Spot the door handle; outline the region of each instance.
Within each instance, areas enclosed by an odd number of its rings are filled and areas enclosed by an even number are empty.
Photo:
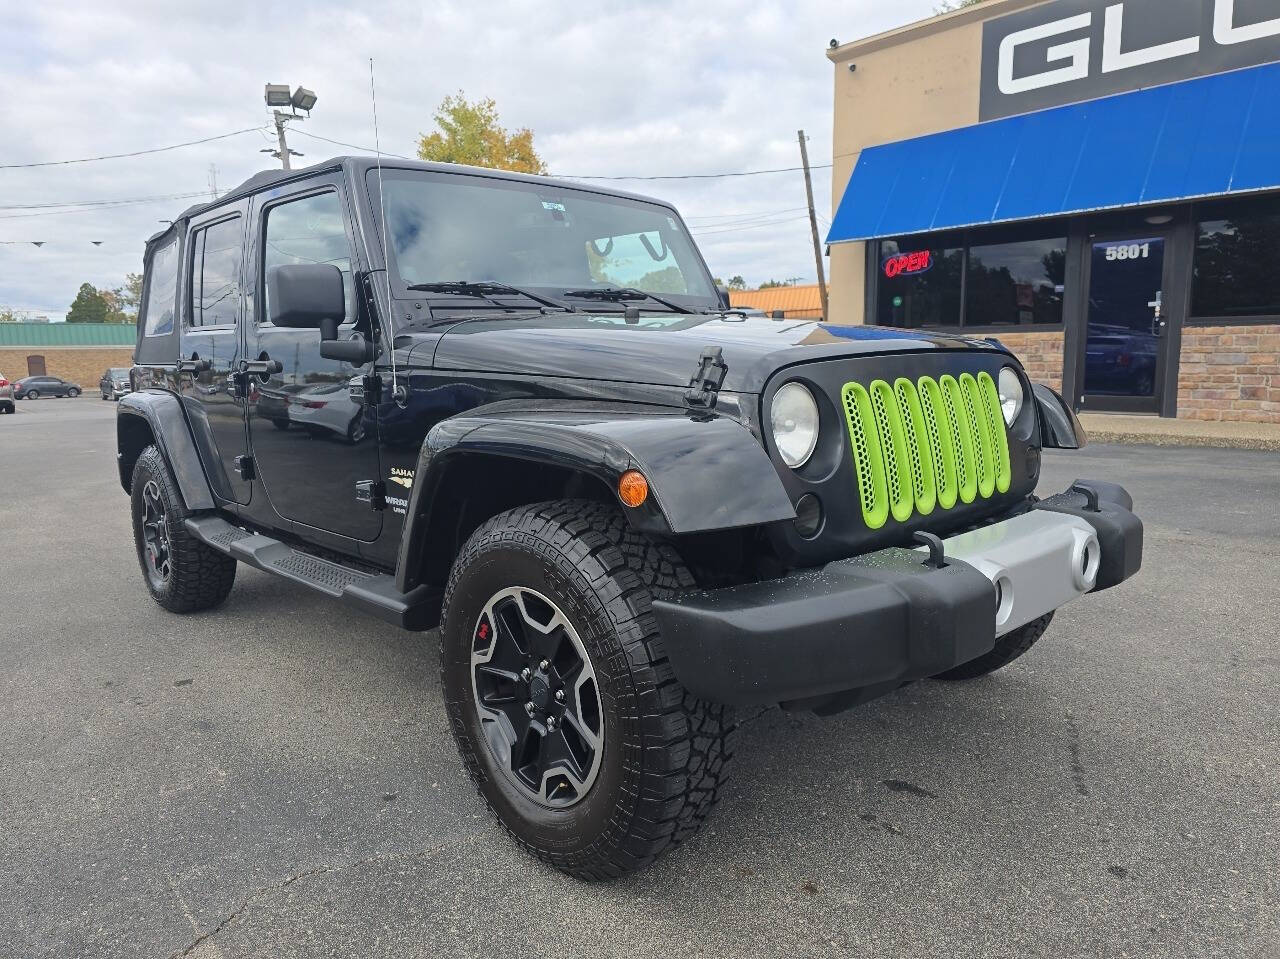
[[[239,366],[239,371],[243,374],[264,374],[268,375],[281,373],[284,367],[280,361],[272,359],[265,353],[257,361],[242,360]]]
[[[183,373],[197,373],[205,372],[211,369],[212,361],[210,360],[201,359],[198,353],[193,353],[189,360],[180,359],[177,365],[178,372]]]

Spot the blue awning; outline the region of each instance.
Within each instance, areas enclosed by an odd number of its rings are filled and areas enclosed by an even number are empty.
[[[1280,187],[1280,63],[1186,81],[865,149],[853,172],[828,236],[829,243],[861,240],[1220,195]]]

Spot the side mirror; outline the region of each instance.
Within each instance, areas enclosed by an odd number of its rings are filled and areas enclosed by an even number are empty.
[[[726,310],[731,309],[731,303],[730,292],[727,286],[717,284],[716,289],[719,299],[720,306]]]
[[[321,340],[336,340],[337,328],[345,316],[346,308],[342,272],[333,264],[303,264],[272,267],[267,273],[268,298],[270,305],[270,320],[274,326],[290,328],[312,328],[321,330]]]
[[[338,341],[338,330],[346,311],[343,275],[332,263],[273,266],[267,273],[268,300],[271,306],[270,320],[273,325],[288,328],[312,328],[320,330],[320,356],[355,364],[370,362],[376,354],[374,346],[361,333],[353,333],[350,339]]]

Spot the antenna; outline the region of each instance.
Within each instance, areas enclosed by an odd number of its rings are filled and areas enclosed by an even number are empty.
[[[380,213],[382,224],[382,240],[384,248],[384,273],[386,288],[386,299],[388,314],[386,322],[392,377],[392,397],[397,404],[403,406],[407,398],[407,394],[402,394],[398,379],[395,350],[394,322],[390,276],[391,241],[387,229],[385,198],[383,189],[382,166],[376,104],[376,88],[374,74],[374,59],[369,58],[372,111],[379,192]]]

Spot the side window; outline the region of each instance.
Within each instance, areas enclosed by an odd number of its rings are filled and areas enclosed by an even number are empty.
[[[153,252],[147,274],[148,286],[145,305],[145,317],[144,336],[168,335],[172,334],[178,277],[177,237]]]
[[[304,264],[333,264],[342,272],[346,305],[345,324],[355,320],[355,293],[351,270],[351,254],[338,193],[326,192],[270,207],[266,212],[263,264],[264,309],[260,322],[270,323],[269,291],[265,279],[267,271],[277,266]]]
[[[201,229],[193,233],[192,288],[190,326],[198,327],[235,325],[237,321],[239,292],[239,273],[242,251],[241,220],[238,216]]]

